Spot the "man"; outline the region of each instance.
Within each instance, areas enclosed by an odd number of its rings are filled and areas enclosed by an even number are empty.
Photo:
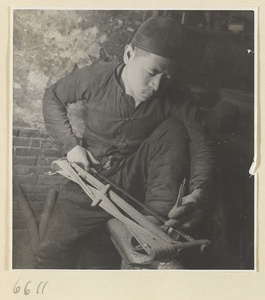
[[[178,69],[181,63],[181,54],[182,32],[181,27],[173,18],[155,17],[148,20],[139,28],[131,44],[125,47],[123,64],[98,62],[73,72],[46,90],[43,101],[43,113],[46,126],[52,140],[62,147],[62,152],[66,155],[69,162],[81,164],[88,171],[91,165],[114,182],[150,207],[163,217],[170,218],[167,224],[186,230],[196,227],[203,219],[205,205],[211,184],[213,159],[209,141],[202,130],[201,121],[189,90],[182,84],[178,74]],[[77,259],[73,255],[73,250],[78,241],[106,222],[110,216],[99,208],[90,206],[91,201],[76,184],[70,183],[65,186],[58,199],[46,236],[42,242],[37,257],[37,268],[73,268]],[[82,99],[85,101],[88,109],[82,146],[78,142],[72,131],[66,112],[66,105]],[[189,176],[189,195],[183,198],[181,206],[173,209],[181,182]]]

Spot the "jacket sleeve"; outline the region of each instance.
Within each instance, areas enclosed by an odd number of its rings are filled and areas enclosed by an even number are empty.
[[[44,122],[46,126],[47,131],[52,141],[56,144],[61,148],[62,154],[66,154],[68,152],[79,143],[78,138],[73,134],[71,125],[69,119],[67,115],[67,105],[89,97],[88,92],[87,79],[88,67],[83,68],[75,70],[64,78],[58,81],[58,82],[46,89],[43,99],[43,112]]]
[[[189,191],[190,193],[197,189],[204,189],[207,193],[211,191],[213,187],[214,175],[214,156],[212,146],[212,142],[208,136],[203,123],[203,119],[201,114],[195,103],[194,99],[189,90],[184,92],[184,94],[182,89],[180,94],[182,99],[178,98],[183,101],[181,105],[175,105],[173,109],[173,115],[174,115],[182,120],[187,130],[189,136],[190,146],[189,144],[190,152],[190,161],[191,159],[190,172]]]

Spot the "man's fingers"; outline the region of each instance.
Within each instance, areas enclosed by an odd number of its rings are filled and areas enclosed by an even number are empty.
[[[69,163],[75,163],[79,164],[83,168],[88,171],[89,171],[89,162],[87,153],[84,148],[78,145],[77,145],[67,153],[67,159]]]
[[[186,211],[186,207],[184,206],[176,207],[175,205],[172,210],[168,213],[168,217],[171,219],[176,219],[184,215],[185,211]]]
[[[188,213],[192,210],[193,210],[196,205],[197,204],[191,203],[190,204],[184,205],[183,205],[179,207],[174,206],[172,210],[169,212],[168,217],[172,219],[176,219],[182,217],[182,216],[187,214]]]
[[[100,164],[100,162],[95,159],[91,152],[78,145],[71,150],[67,153],[67,159],[69,162],[70,163],[76,163],[78,164],[87,171],[90,171],[90,162],[93,164]]]
[[[169,226],[173,228],[178,228],[182,223],[183,225],[184,219],[170,219],[164,223],[166,224],[164,225]]]
[[[100,164],[100,162],[94,158],[94,157],[91,152],[85,149],[87,154],[89,158],[93,165],[94,164]]]
[[[189,229],[194,226],[199,224],[202,220],[204,216],[204,214],[202,210],[200,208],[199,210],[195,210],[190,212],[185,215],[182,215],[182,217],[177,219],[173,219],[173,218],[166,221],[165,225],[170,226],[174,228]]]

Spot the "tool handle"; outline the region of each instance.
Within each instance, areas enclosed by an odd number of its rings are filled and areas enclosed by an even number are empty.
[[[177,207],[177,208],[182,205],[182,199],[185,193],[185,188],[186,178],[184,178],[182,183],[181,184],[179,188],[178,195],[176,202],[175,207]]]

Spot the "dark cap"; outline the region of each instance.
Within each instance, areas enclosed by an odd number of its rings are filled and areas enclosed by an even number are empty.
[[[148,52],[161,56],[169,58],[178,58],[181,54],[182,30],[181,26],[175,19],[168,17],[151,17],[141,25],[133,38],[132,43],[137,47]]]

